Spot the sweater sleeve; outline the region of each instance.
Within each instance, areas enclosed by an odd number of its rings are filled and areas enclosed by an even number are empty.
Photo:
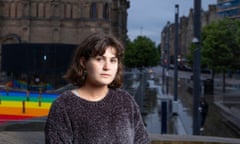
[[[47,121],[45,127],[45,143],[48,144],[71,144],[73,140],[73,137],[71,125],[68,115],[64,106],[64,103],[60,101],[55,101],[52,105],[50,111],[48,115]]]
[[[146,127],[144,125],[143,120],[138,106],[135,102],[134,111],[134,129],[135,133],[134,140],[134,144],[150,144],[150,141],[149,136],[147,132]]]

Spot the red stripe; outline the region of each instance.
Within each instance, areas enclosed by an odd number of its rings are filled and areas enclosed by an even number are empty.
[[[11,115],[0,115],[0,124],[10,121],[15,120],[23,120],[33,118],[32,116],[25,116]]]

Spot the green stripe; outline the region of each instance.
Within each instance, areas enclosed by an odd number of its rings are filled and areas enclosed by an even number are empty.
[[[10,97],[6,96],[2,96],[0,97],[1,101],[20,101],[27,100],[27,97],[12,96]],[[42,98],[41,101],[44,102],[50,102],[50,103],[54,101],[56,99],[50,98]],[[40,100],[36,97],[32,97],[32,99],[30,96],[29,101],[36,102],[38,102]]]

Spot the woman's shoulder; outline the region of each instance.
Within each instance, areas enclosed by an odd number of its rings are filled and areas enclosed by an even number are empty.
[[[73,94],[74,95],[71,91],[72,90],[69,90],[65,91],[59,94],[55,100],[54,103],[62,103],[67,101],[72,98]]]
[[[118,89],[114,89],[110,90],[115,94],[113,95],[124,96],[128,96],[129,98],[129,96],[133,97],[129,94],[130,93],[125,90],[120,88],[116,88]]]
[[[117,97],[118,98],[125,100],[135,101],[134,100],[134,96],[133,96],[127,91],[123,89],[119,88],[111,90],[113,91],[113,95]]]

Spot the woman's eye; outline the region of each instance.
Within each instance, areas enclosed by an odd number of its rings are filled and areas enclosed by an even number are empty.
[[[104,58],[100,57],[96,57],[97,62],[98,61],[100,61]]]
[[[115,58],[113,59],[111,59],[112,64],[113,63],[117,63],[117,59]]]

